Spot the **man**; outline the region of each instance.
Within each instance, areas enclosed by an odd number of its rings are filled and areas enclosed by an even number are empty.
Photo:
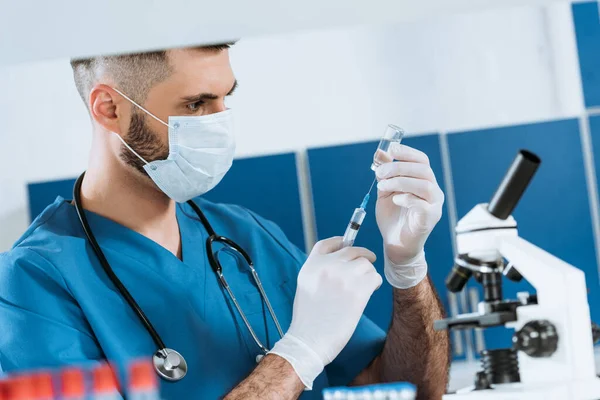
[[[383,282],[372,265],[375,255],[365,248],[341,248],[340,237],[319,241],[307,258],[287,240],[278,227],[242,207],[214,204],[197,197],[217,185],[232,163],[234,145],[231,129],[231,113],[223,101],[237,86],[229,61],[228,44],[121,56],[100,57],[72,61],[76,85],[90,113],[93,125],[93,142],[89,162],[79,193],[87,221],[109,265],[155,328],[165,345],[184,355],[189,371],[185,379],[162,387],[164,398],[288,399],[319,398],[322,387],[406,380],[418,385],[420,399],[439,399],[446,388],[449,358],[447,334],[433,331],[433,321],[444,313],[428,277],[423,245],[442,213],[443,197],[425,154],[405,146],[392,147],[391,154],[399,162],[384,164],[376,171],[378,182],[377,219],[385,244],[385,276],[394,289],[394,316],[387,335],[361,314],[372,294]],[[0,255],[0,364],[5,372],[109,359],[124,369],[133,358],[148,357],[157,351],[156,342],[106,273],[83,231],[73,202],[59,198],[39,216],[10,252]],[[251,257],[284,334],[281,338],[243,261],[228,251],[207,254],[208,228],[236,242]],[[229,285],[257,338],[271,351],[259,362],[261,351],[208,261],[211,256],[218,258]],[[207,228],[187,201],[193,198],[211,227]]]

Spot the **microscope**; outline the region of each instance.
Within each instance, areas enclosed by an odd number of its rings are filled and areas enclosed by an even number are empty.
[[[480,353],[482,368],[476,375],[473,386],[444,396],[444,400],[524,399],[567,400],[600,399],[600,380],[596,374],[593,345],[599,329],[591,323],[584,272],[519,237],[515,220],[511,215],[534,175],[540,163],[540,158],[528,151],[521,149],[489,203],[477,205],[459,221],[455,229],[457,249],[455,264],[446,281],[447,288],[454,293],[460,292],[472,277],[483,288],[483,300],[478,305],[477,312],[459,315],[434,322],[434,330],[468,329],[475,328],[482,329],[501,326],[514,329],[511,348],[485,350]],[[535,294],[523,292],[518,294],[516,299],[504,299],[503,294],[503,277],[515,282],[525,279],[537,290]]]

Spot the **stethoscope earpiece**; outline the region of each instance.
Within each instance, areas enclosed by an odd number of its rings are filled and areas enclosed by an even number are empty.
[[[164,379],[172,382],[181,380],[187,373],[187,364],[183,356],[176,351],[168,348],[160,349],[154,354],[153,359],[154,368],[159,376]]]

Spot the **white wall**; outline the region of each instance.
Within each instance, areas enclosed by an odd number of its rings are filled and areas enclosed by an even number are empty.
[[[228,41],[235,38],[295,31],[302,29],[318,29],[366,24],[405,22],[454,13],[530,4],[546,4],[563,0],[394,0],[306,0],[294,2],[275,0],[229,0],[225,2],[207,2],[183,0],[104,0],[101,7],[94,7],[91,13],[88,5],[78,0],[56,0],[50,1],[28,0],[0,0],[0,65],[21,62],[29,62],[61,57],[130,52],[143,50]]]
[[[544,7],[525,7],[452,16],[411,24],[363,27],[243,39],[231,52],[240,87],[229,105],[235,109],[239,155],[265,154],[377,138],[386,124],[393,122],[415,133],[453,130],[573,116],[583,111],[575,44],[569,4],[558,3]],[[90,140],[90,127],[87,113],[74,88],[67,59],[5,68],[0,69],[0,213],[0,250],[7,249],[27,226],[26,183],[35,181],[72,177],[85,169]]]

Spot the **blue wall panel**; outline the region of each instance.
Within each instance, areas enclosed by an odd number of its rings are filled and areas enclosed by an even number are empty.
[[[75,183],[75,178],[69,179],[53,181],[49,181],[29,184],[28,187],[29,211],[30,220],[32,221],[49,205],[54,202],[54,201],[58,195],[66,199],[72,199],[73,187]]]
[[[377,142],[368,142],[340,146],[312,149],[308,153],[318,236],[319,239],[342,235],[354,209],[360,204],[374,177],[374,173],[369,169]],[[447,214],[444,210],[444,215],[434,230],[426,245],[426,253],[432,279],[447,310],[448,304],[444,281],[453,263],[453,254]],[[383,276],[383,249],[382,240],[375,219],[375,203],[376,195],[375,189],[367,211],[367,216],[356,241],[356,245],[368,248],[376,253],[378,258],[375,265]],[[386,331],[391,320],[392,304],[392,287],[386,283],[374,294],[366,309],[366,315]],[[425,136],[406,138],[403,143],[423,151],[429,156],[431,165],[443,190],[443,173],[438,134]]]
[[[596,176],[599,189],[600,187],[600,116],[589,117],[589,121],[592,139],[592,148],[594,157]]]
[[[214,202],[239,204],[278,224],[285,233],[290,241],[304,251],[305,247],[300,199],[295,156],[292,152],[278,155],[247,158],[235,160],[231,169],[220,184],[214,189],[208,193],[204,197]]]
[[[600,288],[598,282],[598,272],[579,130],[578,120],[557,121],[452,134],[448,138],[458,215],[460,219],[477,203],[488,202],[519,149],[528,149],[540,156],[542,163],[537,173],[514,213],[518,223],[520,236],[547,251],[573,265],[585,271],[593,320],[600,321]],[[510,336],[507,330],[486,330],[486,345],[492,348],[510,346]],[[528,283],[513,283],[505,280],[505,297],[515,297],[518,291],[533,290]]]
[[[204,196],[208,199],[215,202],[239,204],[278,224],[294,244],[304,250],[304,240],[299,190],[298,191],[295,157],[293,153],[279,155],[239,159],[235,160],[231,169],[220,184],[213,190]],[[74,179],[66,180],[37,183],[28,185],[30,215],[33,219],[59,195],[71,200]]]
[[[590,2],[574,4],[572,7],[579,57],[581,74],[585,101],[586,106],[600,106],[600,21],[597,1]]]

